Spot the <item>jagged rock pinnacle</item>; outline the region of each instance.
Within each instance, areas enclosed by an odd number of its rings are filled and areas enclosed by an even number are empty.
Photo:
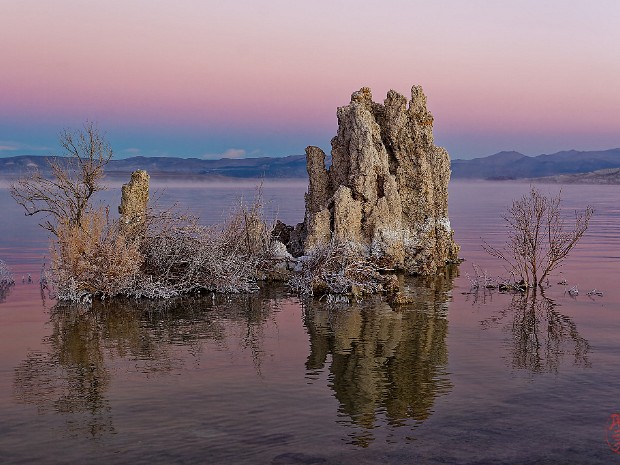
[[[365,87],[353,93],[349,105],[338,108],[338,133],[332,140],[332,165],[328,170],[325,165],[325,155],[320,148],[311,146],[306,149],[309,188],[306,197],[306,212],[303,227],[303,249],[306,254],[319,243],[332,240],[353,242],[386,266],[417,274],[431,274],[450,261],[456,261],[459,248],[454,239],[448,216],[448,184],[450,177],[450,160],[446,150],[433,144],[433,117],[426,107],[426,98],[420,86],[412,86],[410,101],[393,90],[389,91],[383,104],[373,102],[371,90]]]

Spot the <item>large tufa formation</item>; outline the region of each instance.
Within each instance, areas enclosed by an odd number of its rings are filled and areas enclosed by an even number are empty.
[[[121,204],[118,209],[121,216],[121,223],[126,230],[134,229],[143,224],[146,219],[147,207],[149,196],[149,176],[147,172],[143,170],[137,170],[132,173],[130,182],[122,186],[122,193]]]
[[[420,86],[413,86],[411,92],[411,101],[391,89],[383,105],[372,101],[371,91],[366,87],[352,94],[350,104],[337,109],[339,127],[337,136],[332,139],[332,164],[328,170],[325,165],[325,154],[320,148],[310,146],[306,150],[309,187],[306,196],[306,214],[301,233],[304,253],[308,254],[317,245],[331,240],[346,241],[362,248],[383,267],[404,270],[413,274],[432,274],[447,263],[456,261],[459,248],[454,239],[448,216],[448,185],[450,177],[450,161],[447,151],[433,144],[433,117],[426,107],[426,98]]]

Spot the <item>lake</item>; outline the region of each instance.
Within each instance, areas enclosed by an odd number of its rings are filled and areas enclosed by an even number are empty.
[[[282,286],[272,286],[252,295],[188,298],[166,302],[105,302],[86,312],[58,308],[38,287],[40,266],[47,251],[47,238],[35,219],[24,216],[5,189],[0,187],[0,204],[5,215],[0,225],[0,257],[10,265],[17,283],[0,297],[0,455],[2,463],[287,464],[606,464],[620,461],[613,434],[620,426],[620,304],[620,188],[616,186],[565,186],[561,195],[567,213],[591,204],[596,210],[589,230],[545,292],[555,305],[491,291],[469,292],[475,265],[493,276],[506,275],[501,264],[481,250],[482,240],[498,246],[506,235],[501,215],[510,202],[528,191],[528,184],[453,182],[450,187],[450,216],[464,262],[431,279],[408,278],[404,283],[416,302],[394,309],[379,298],[351,305],[297,299]],[[239,196],[252,200],[255,184],[156,184],[158,202],[164,207],[175,202],[210,223],[221,221]],[[262,189],[268,214],[291,224],[302,220],[305,182],[266,182]],[[115,209],[121,198],[116,187],[104,198]],[[566,289],[576,284],[580,295],[571,298]],[[559,187],[541,185],[541,191],[556,193]],[[604,295],[586,295],[595,288]]]

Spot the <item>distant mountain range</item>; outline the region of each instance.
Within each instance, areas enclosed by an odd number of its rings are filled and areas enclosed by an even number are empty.
[[[601,151],[563,151],[552,154],[547,154],[531,157],[522,154],[518,152],[502,152],[486,157],[468,160],[452,159],[452,179],[485,179],[504,180],[538,178],[561,175],[581,173],[587,173],[599,170],[614,168],[620,168],[620,148]]]
[[[106,167],[106,172],[109,176],[126,175],[138,169],[143,169],[153,176],[160,175],[199,178],[300,178],[307,177],[305,155],[298,156],[231,159],[208,160],[193,158],[163,157],[134,157],[123,159],[112,159]],[[47,157],[37,156],[18,156],[7,158],[0,158],[0,174],[7,176],[19,176],[31,169],[39,168],[43,173],[48,171]]]
[[[565,151],[531,157],[517,152],[500,152],[490,156],[468,160],[452,159],[452,179],[460,179],[515,180],[522,179],[550,178],[549,182],[581,182],[618,183],[618,177],[612,169],[620,168],[620,148],[601,151]],[[185,179],[246,178],[307,178],[305,155],[296,156],[209,160],[193,158],[186,159],[173,157],[135,157],[111,161],[105,171],[111,176],[124,176],[138,169],[145,169],[153,176],[166,175]],[[9,158],[0,158],[0,175],[14,177],[22,175],[30,169],[37,167],[43,171],[47,171],[47,157],[33,156],[18,156]],[[586,175],[576,175],[580,173],[589,173]]]

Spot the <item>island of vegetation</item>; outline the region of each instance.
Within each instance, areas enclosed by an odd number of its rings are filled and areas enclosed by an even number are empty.
[[[293,292],[307,296],[344,296],[345,301],[372,294],[387,294],[395,304],[408,303],[408,298],[400,292],[402,274],[429,276],[439,273],[449,264],[458,263],[459,246],[455,243],[448,215],[448,186],[451,174],[449,153],[433,144],[433,119],[420,86],[412,86],[410,100],[391,90],[382,104],[373,102],[370,89],[365,87],[352,94],[350,104],[337,109],[338,133],[332,140],[331,166],[325,166],[325,152],[312,145],[305,150],[309,184],[305,199],[305,220],[293,227],[278,221],[271,225],[265,218],[260,191],[252,203],[240,202],[223,224],[207,226],[175,209],[163,210],[149,204],[149,174],[143,170],[134,170],[129,183],[123,185],[119,217],[111,216],[109,207],[95,207],[92,197],[103,188],[104,169],[114,153],[96,125],[87,122],[81,130],[61,132],[60,142],[66,156],[48,158],[48,171],[34,170],[11,185],[11,194],[29,215],[43,215],[41,226],[52,234],[50,261],[42,270],[41,285],[49,289],[59,301],[88,303],[95,299],[118,297],[158,299],[208,292],[235,293],[256,291],[260,282],[285,281]],[[558,267],[587,230],[593,209],[575,213],[574,229],[567,229],[560,208],[560,195],[548,198],[532,187],[529,194],[515,201],[504,217],[508,227],[508,238],[503,249],[484,244],[486,251],[503,261],[510,277],[493,284],[500,289],[522,292],[547,285],[550,273]],[[9,288],[14,282],[7,267],[0,261],[1,285]],[[480,287],[478,276],[472,287]]]
[[[337,109],[339,131],[332,141],[332,166],[325,167],[325,154],[317,147],[306,148],[309,183],[304,221],[293,228],[282,223],[268,224],[263,214],[260,196],[251,204],[241,202],[227,221],[217,226],[202,226],[196,218],[188,217],[173,210],[161,211],[149,206],[149,175],[143,170],[134,171],[130,182],[123,186],[119,219],[112,218],[107,207],[94,207],[91,196],[103,189],[104,168],[113,156],[111,148],[94,123],[87,123],[82,130],[61,133],[61,144],[68,156],[49,159],[51,176],[35,171],[12,185],[11,193],[28,215],[44,214],[43,225],[53,236],[51,260],[42,282],[55,290],[58,299],[81,302],[118,296],[141,298],[168,298],[183,294],[207,292],[249,292],[257,289],[260,281],[285,280],[294,292],[306,295],[341,294],[354,297],[376,293],[398,295],[399,281],[394,273],[430,275],[457,259],[458,250],[448,216],[448,187],[451,165],[447,151],[433,144],[433,118],[426,106],[426,98],[420,86],[413,86],[410,100],[391,90],[383,104],[373,102],[370,89],[365,88],[353,93],[349,104]]]

